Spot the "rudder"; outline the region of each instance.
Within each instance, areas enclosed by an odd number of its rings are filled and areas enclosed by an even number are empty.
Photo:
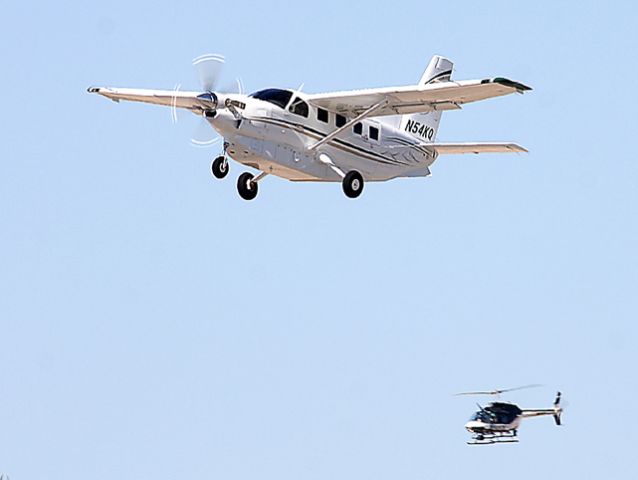
[[[400,129],[408,133],[422,142],[433,142],[436,137],[440,122],[442,112],[436,111],[432,112],[404,115],[401,121]],[[419,86],[450,81],[453,69],[453,64],[449,59],[437,55],[432,58],[419,82]]]

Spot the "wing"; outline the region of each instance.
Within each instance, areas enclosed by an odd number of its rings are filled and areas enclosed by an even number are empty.
[[[206,93],[174,91],[168,90],[156,90],[102,87],[92,87],[88,89],[88,93],[96,93],[117,102],[122,101],[126,101],[139,102],[172,107],[189,109],[194,110],[201,110],[211,107],[212,100]]]
[[[527,152],[529,151],[523,147],[513,143],[433,143],[429,144],[423,144],[422,146],[434,148],[439,154],[462,154],[497,153],[510,153],[514,152],[518,153]]]
[[[394,87],[343,92],[309,95],[307,100],[314,105],[328,110],[351,116],[356,116],[377,105],[373,116],[382,116],[419,113],[425,113],[430,111],[459,109],[463,104],[515,93],[522,93],[532,89],[521,83],[499,77],[491,79],[436,83],[420,86]]]

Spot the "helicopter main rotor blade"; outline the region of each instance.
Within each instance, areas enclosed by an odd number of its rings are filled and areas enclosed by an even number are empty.
[[[454,395],[457,396],[471,396],[486,395],[493,396],[498,395],[509,392],[525,389],[541,387],[543,385],[537,384],[531,384],[527,385],[508,389],[499,389],[488,391],[479,391],[463,392]]]
[[[504,393],[521,390],[526,389],[543,387],[542,386],[541,384],[528,384],[530,385],[526,385],[518,387],[507,389],[500,390],[499,389],[498,394]]]
[[[463,392],[455,394],[453,395],[456,396],[471,396],[488,395],[492,395],[496,394],[492,391],[476,391],[472,392]]]

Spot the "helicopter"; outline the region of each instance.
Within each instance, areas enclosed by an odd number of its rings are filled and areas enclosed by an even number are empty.
[[[518,443],[518,429],[523,419],[541,416],[552,416],[557,426],[562,425],[561,418],[563,410],[561,406],[561,392],[557,392],[552,408],[544,409],[523,409],[513,403],[498,401],[492,402],[485,406],[478,404],[479,410],[475,412],[464,427],[473,435],[467,445],[487,445],[501,443]],[[463,392],[455,395],[460,396],[473,395],[471,396],[485,395],[498,397],[504,393],[530,388],[538,387],[540,385],[528,385],[521,387],[506,389],[500,389],[489,391]]]

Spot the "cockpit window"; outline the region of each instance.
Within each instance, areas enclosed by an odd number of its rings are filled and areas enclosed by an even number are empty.
[[[289,110],[290,112],[307,118],[309,115],[309,107],[307,103],[303,100],[301,98],[297,97],[290,106]]]
[[[491,423],[495,420],[494,416],[487,411],[486,410],[482,410],[477,412],[470,418],[470,421],[479,421],[485,423]]]
[[[250,95],[251,97],[271,103],[278,106],[284,110],[292,98],[292,92],[286,90],[276,89],[267,89],[256,92]]]

